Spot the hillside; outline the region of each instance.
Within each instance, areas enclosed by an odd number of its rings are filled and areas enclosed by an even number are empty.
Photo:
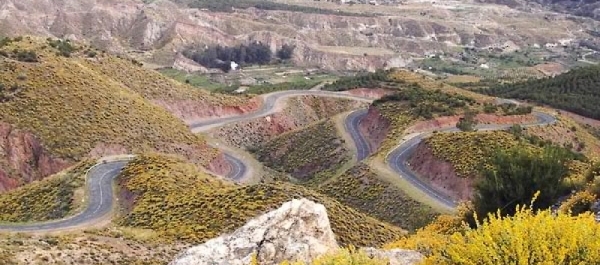
[[[562,14],[551,13],[552,21],[545,20],[546,12],[521,10],[486,4],[455,2],[445,2],[438,5],[424,4],[418,1],[405,1],[401,4],[372,6],[367,4],[341,5],[331,1],[278,1],[255,0],[233,1],[201,1],[179,0],[174,1],[110,0],[89,1],[25,0],[8,0],[1,10],[7,15],[1,19],[2,26],[0,34],[11,36],[30,34],[77,39],[114,52],[127,53],[150,65],[167,67],[185,65],[180,52],[192,45],[200,47],[217,44],[234,46],[243,42],[260,41],[276,48],[285,43],[298,46],[292,59],[294,63],[301,66],[320,66],[332,70],[373,70],[387,66],[404,66],[413,58],[418,59],[429,53],[456,53],[456,47],[472,46],[486,50],[491,47],[508,45],[514,47],[524,48],[534,44],[554,43],[562,39],[572,38],[576,41],[592,37],[586,29],[596,27],[589,20],[575,21]],[[472,24],[475,20],[481,29],[473,29]],[[231,10],[230,6],[236,6],[235,13]]]
[[[120,225],[154,230],[162,239],[177,239],[189,242],[201,242],[241,226],[248,220],[293,198],[310,198],[323,204],[327,207],[333,229],[341,244],[353,244],[358,246],[379,245],[401,236],[406,232],[397,227],[383,223],[321,194],[299,186],[284,183],[259,184],[247,186],[237,186],[225,181],[217,180],[197,171],[193,166],[179,159],[154,155],[140,157],[129,164],[119,179],[122,195],[127,213],[117,221]]]
[[[317,188],[320,192],[329,196],[343,203],[355,208],[379,219],[404,228],[413,231],[424,226],[432,221],[437,214],[433,209],[413,199],[400,189],[392,184],[383,180],[379,177],[364,164],[359,164],[337,177],[323,183]]]
[[[170,113],[152,103],[144,97],[160,97],[159,89],[167,95],[182,93],[186,87],[175,87],[163,79],[154,79],[157,75],[132,64],[92,50],[65,42],[28,38],[15,41],[3,41],[0,50],[2,65],[0,69],[0,79],[2,100],[0,104],[0,132],[5,141],[0,141],[5,152],[0,154],[0,165],[8,165],[0,170],[0,182],[8,189],[57,172],[69,165],[86,157],[149,151],[157,151],[182,155],[199,165],[207,166],[218,154],[207,146],[201,136],[192,134],[186,125]],[[127,76],[100,72],[89,67],[88,60],[105,65],[116,73],[138,73]],[[95,58],[89,58],[93,52]]]
[[[289,174],[299,180],[304,181],[319,182],[331,175],[346,162],[352,157],[337,133],[334,122],[329,120],[324,120],[308,126],[297,131],[292,131],[281,135],[269,141],[262,145],[256,150],[255,155],[259,161],[263,162],[266,166]]]
[[[68,170],[22,187],[0,194],[0,222],[19,222],[42,221],[60,219],[72,214],[78,210],[84,195],[85,171],[94,163],[90,159],[79,163]]]
[[[526,100],[573,112],[577,114],[596,119],[600,119],[600,92],[597,88],[600,84],[600,66],[591,66],[571,70],[569,72],[553,77],[519,83],[493,86],[482,90],[482,92],[499,97],[512,98]]]

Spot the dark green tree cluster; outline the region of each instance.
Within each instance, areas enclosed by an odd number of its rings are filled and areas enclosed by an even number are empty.
[[[321,14],[332,14],[346,16],[368,16],[367,14],[351,13],[307,6],[292,5],[288,4],[265,0],[193,0],[187,5],[192,8],[205,9],[218,12],[232,12],[236,9],[240,9],[255,8],[263,10],[277,10],[297,12]]]
[[[508,98],[513,98],[532,101],[537,103],[549,105],[553,107],[573,112],[588,117],[596,119],[600,119],[600,66],[591,66],[574,69],[566,73],[551,78],[533,79],[523,82],[511,84],[502,84],[479,90],[481,92],[496,96]]]
[[[71,46],[70,40],[59,40],[61,39],[54,40],[50,38],[47,39],[49,45],[54,48],[58,50],[57,55],[65,57],[71,57],[71,53],[75,51],[76,49],[72,44]]]
[[[411,114],[416,117],[422,117],[426,119],[432,118],[436,115],[448,116],[456,114],[455,111],[460,108],[467,108],[477,102],[472,98],[460,95],[453,95],[443,92],[439,89],[435,90],[426,90],[421,88],[417,85],[412,85],[393,94],[385,96],[380,99],[374,101],[372,105],[376,106],[391,101],[395,101],[399,102],[399,107],[404,107],[408,109]]]
[[[519,145],[507,150],[497,150],[491,160],[493,167],[482,170],[482,177],[476,184],[476,193],[474,201],[475,208],[480,218],[486,217],[488,213],[494,213],[499,209],[502,215],[513,215],[517,204],[524,205],[530,203],[535,193],[540,190],[540,195],[533,205],[535,209],[547,208],[556,203],[558,198],[568,193],[569,188],[564,181],[569,171],[566,162],[575,158],[573,153],[563,148],[549,145],[544,147],[541,153],[533,152],[524,145]]]
[[[517,106],[516,104],[512,103],[504,103],[506,104],[501,104],[500,107],[502,110],[504,115],[522,115],[529,114],[532,112],[533,108],[532,106]]]
[[[247,45],[243,44],[233,47],[228,47],[219,45],[210,47],[203,50],[198,50],[191,48],[184,51],[183,55],[208,68],[218,68],[226,72],[231,71],[231,63],[232,61],[240,65],[250,65],[255,64],[262,65],[270,63],[273,55],[269,47],[266,45],[259,42],[254,42]]]
[[[27,50],[14,50],[13,53],[13,58],[19,61],[24,62],[39,62],[38,57],[35,51]]]
[[[360,73],[354,76],[343,77],[330,84],[325,85],[322,89],[330,91],[343,91],[358,88],[377,88],[381,87],[381,83],[390,81],[388,77],[392,70],[382,70],[380,69],[375,72],[371,73],[371,72]]]
[[[288,60],[292,58],[294,50],[295,50],[296,46],[293,45],[283,44],[281,48],[276,52],[277,57],[283,60]]]
[[[475,130],[476,122],[475,117],[476,113],[471,111],[467,111],[464,116],[460,118],[456,125],[456,127],[462,131],[473,131]]]

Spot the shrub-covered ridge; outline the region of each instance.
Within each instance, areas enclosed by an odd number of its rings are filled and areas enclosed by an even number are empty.
[[[122,225],[155,230],[165,238],[185,240],[194,243],[201,242],[242,226],[251,218],[278,207],[283,203],[292,199],[304,197],[323,204],[327,208],[333,230],[341,244],[352,244],[360,246],[380,245],[404,234],[402,229],[383,223],[323,195],[302,187],[286,183],[261,184],[248,186],[238,186],[225,181],[221,181],[197,171],[194,167],[177,158],[151,155],[145,155],[138,158],[129,164],[120,178],[121,187],[131,195],[127,198],[135,198],[126,202],[130,211],[117,222]]]

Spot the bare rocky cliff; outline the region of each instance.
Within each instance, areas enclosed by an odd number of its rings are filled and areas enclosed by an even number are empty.
[[[56,173],[64,169],[73,164],[73,162],[53,157],[50,153],[45,150],[37,138],[33,134],[19,130],[6,123],[0,122],[0,192],[10,190],[22,185],[45,177]]]
[[[296,199],[283,204],[280,208],[251,220],[247,224],[230,234],[212,239],[201,245],[189,248],[180,253],[169,265],[249,265],[254,255],[260,265],[275,265],[285,261],[299,261],[308,262],[321,255],[338,249],[338,244],[335,239],[335,235],[331,229],[327,212],[324,206],[305,199]],[[415,264],[422,260],[423,256],[415,251],[397,250],[385,251],[366,247],[365,252],[373,257],[390,259],[390,265],[404,265]]]
[[[297,45],[293,61],[300,65],[318,66],[326,69],[343,70],[373,69],[388,66],[402,66],[411,61],[412,57],[420,57],[429,52],[451,51],[461,46],[489,47],[509,45],[523,47],[534,44],[554,43],[561,39],[589,39],[588,29],[595,27],[593,23],[574,21],[561,14],[553,14],[553,21],[547,21],[544,12],[525,12],[502,6],[456,2],[429,5],[408,1],[403,5],[389,6],[384,16],[344,16],[282,11],[268,11],[255,9],[241,10],[231,13],[212,12],[193,9],[165,0],[156,1],[126,0],[7,0],[0,2],[0,34],[15,35],[29,34],[57,37],[89,42],[106,49],[129,54],[153,65],[187,67],[191,66],[175,58],[184,47],[190,45],[209,45],[214,44],[231,45],[247,41],[261,41],[270,45],[273,50],[285,43]]]

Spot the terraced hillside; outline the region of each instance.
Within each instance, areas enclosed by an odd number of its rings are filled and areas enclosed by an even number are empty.
[[[186,87],[171,85],[177,83],[154,78],[158,74],[153,74],[134,65],[82,46],[60,41],[36,39],[27,37],[2,42],[0,76],[2,99],[0,103],[0,123],[1,145],[6,152],[0,153],[0,179],[7,190],[23,183],[42,178],[88,156],[155,151],[179,154],[199,165],[207,166],[218,154],[207,146],[202,137],[192,134],[186,125],[170,113],[147,100],[143,95],[149,98],[160,97],[160,90],[168,98],[170,94],[182,96]],[[89,67],[94,64],[101,64],[115,72],[104,73]],[[118,72],[138,74],[128,76],[115,74]]]
[[[201,242],[241,226],[249,219],[265,211],[279,207],[284,202],[294,198],[305,197],[324,204],[328,211],[334,232],[341,244],[352,244],[360,246],[371,245],[380,245],[393,239],[401,237],[405,232],[399,228],[376,220],[317,192],[298,186],[286,183],[261,184],[246,186],[238,186],[225,181],[215,179],[197,171],[194,167],[180,159],[162,156],[146,155],[138,158],[129,164],[119,180],[127,213],[118,221],[120,225],[154,230],[161,238],[182,240],[188,242]]]

